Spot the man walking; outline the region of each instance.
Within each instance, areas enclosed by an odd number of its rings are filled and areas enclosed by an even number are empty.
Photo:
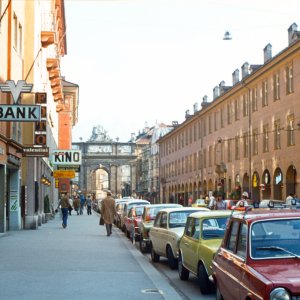
[[[70,207],[69,199],[68,195],[65,193],[61,193],[61,196],[59,204],[61,206],[62,216],[62,227],[65,228],[67,227],[68,211],[69,205]]]
[[[88,197],[86,201],[87,210],[87,214],[90,215],[92,214],[92,200],[90,195],[88,195]]]
[[[80,194],[80,215],[84,214],[83,213],[83,211],[85,203],[85,198],[83,194]]]
[[[101,214],[104,221],[105,227],[106,225],[107,236],[110,236],[112,233],[112,224],[114,220],[114,216],[116,215],[115,205],[115,201],[111,195],[111,191],[107,191],[107,197],[101,201]]]

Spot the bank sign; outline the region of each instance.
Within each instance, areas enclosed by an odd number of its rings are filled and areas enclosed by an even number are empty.
[[[31,84],[27,84],[25,80],[19,80],[16,85],[13,80],[8,80],[4,83],[0,83],[0,91],[4,93],[10,93],[13,99],[14,103],[13,105],[0,105],[0,121],[5,121],[28,122],[35,122],[40,120],[41,116],[41,109],[39,105],[19,105],[18,103],[21,97],[21,93],[30,93],[32,89],[33,85]]]
[[[52,156],[52,164],[55,165],[80,165],[81,163],[81,151],[79,150],[54,150]]]

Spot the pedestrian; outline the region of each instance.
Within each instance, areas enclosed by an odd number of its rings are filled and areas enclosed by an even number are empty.
[[[86,201],[87,210],[87,214],[90,215],[92,214],[92,210],[91,212],[92,206],[92,200],[90,195],[88,195],[88,197]]]
[[[294,196],[291,192],[286,198],[286,203],[287,205],[291,205],[292,203],[293,198],[294,200]]]
[[[78,216],[80,212],[80,201],[78,197],[79,196],[76,196],[73,203],[74,208],[77,214]]]
[[[68,208],[69,214],[71,217],[71,213],[73,209],[73,200],[70,196],[69,199],[69,207]],[[69,197],[69,194],[68,195]]]
[[[61,206],[62,216],[62,227],[65,228],[67,227],[68,211],[69,206],[70,206],[69,202],[69,198],[67,194],[65,193],[61,193],[60,201],[59,202],[58,207]]]
[[[114,217],[116,216],[115,203],[115,201],[111,195],[111,191],[107,191],[107,197],[101,201],[101,217],[103,218],[105,226],[106,226],[107,236],[110,236],[112,233],[112,225],[114,221]]]
[[[80,194],[80,215],[84,214],[83,213],[83,211],[85,204],[86,201],[84,195],[82,194]]]

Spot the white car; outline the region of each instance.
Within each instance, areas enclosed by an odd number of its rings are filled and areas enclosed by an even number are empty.
[[[176,269],[178,265],[179,241],[183,234],[187,218],[191,213],[198,211],[209,211],[209,208],[199,207],[183,207],[179,208],[173,208],[163,209],[159,211],[155,219],[153,227],[150,230],[149,237],[150,235],[151,258],[153,262],[158,262],[161,256],[167,257],[169,264],[172,269]]]

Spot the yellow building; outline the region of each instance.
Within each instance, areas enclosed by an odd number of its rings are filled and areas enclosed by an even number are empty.
[[[0,7],[1,22],[0,27],[0,84],[6,84],[11,79],[17,85],[21,80],[32,86],[30,93],[21,92],[20,100],[14,104],[21,105],[40,106],[41,119],[34,122],[27,122],[16,120],[9,122],[0,121],[0,232],[25,228],[36,229],[50,217],[53,207],[57,204],[58,194],[52,174],[53,170],[49,157],[52,151],[58,148],[59,132],[59,114],[64,108],[64,91],[60,67],[61,58],[66,54],[66,32],[64,8],[64,0],[27,1],[23,0],[13,0],[9,1],[1,0]],[[8,93],[1,89],[0,94],[0,104],[13,104],[14,99],[12,93]],[[77,113],[77,93],[74,102],[74,109]]]
[[[187,200],[191,195],[194,200],[209,193],[217,192],[225,197],[239,197],[241,192],[245,191],[249,192],[252,199],[258,201],[262,199],[285,199],[288,194],[300,194],[299,180],[300,158],[300,137],[299,133],[300,121],[300,107],[299,103],[300,93],[300,36],[296,24],[292,24],[288,30],[289,45],[276,55],[272,57],[272,47],[269,43],[263,50],[264,60],[264,65],[253,65],[246,63],[242,66],[240,79],[239,69],[235,70],[232,75],[232,86],[227,86],[222,82],[214,88],[214,97],[212,102],[208,102],[206,95],[203,99],[202,108],[199,112],[196,105],[192,115],[187,114],[185,121],[159,140],[160,150],[160,165],[161,197],[162,201],[167,202],[172,198],[179,202],[187,204]]]

